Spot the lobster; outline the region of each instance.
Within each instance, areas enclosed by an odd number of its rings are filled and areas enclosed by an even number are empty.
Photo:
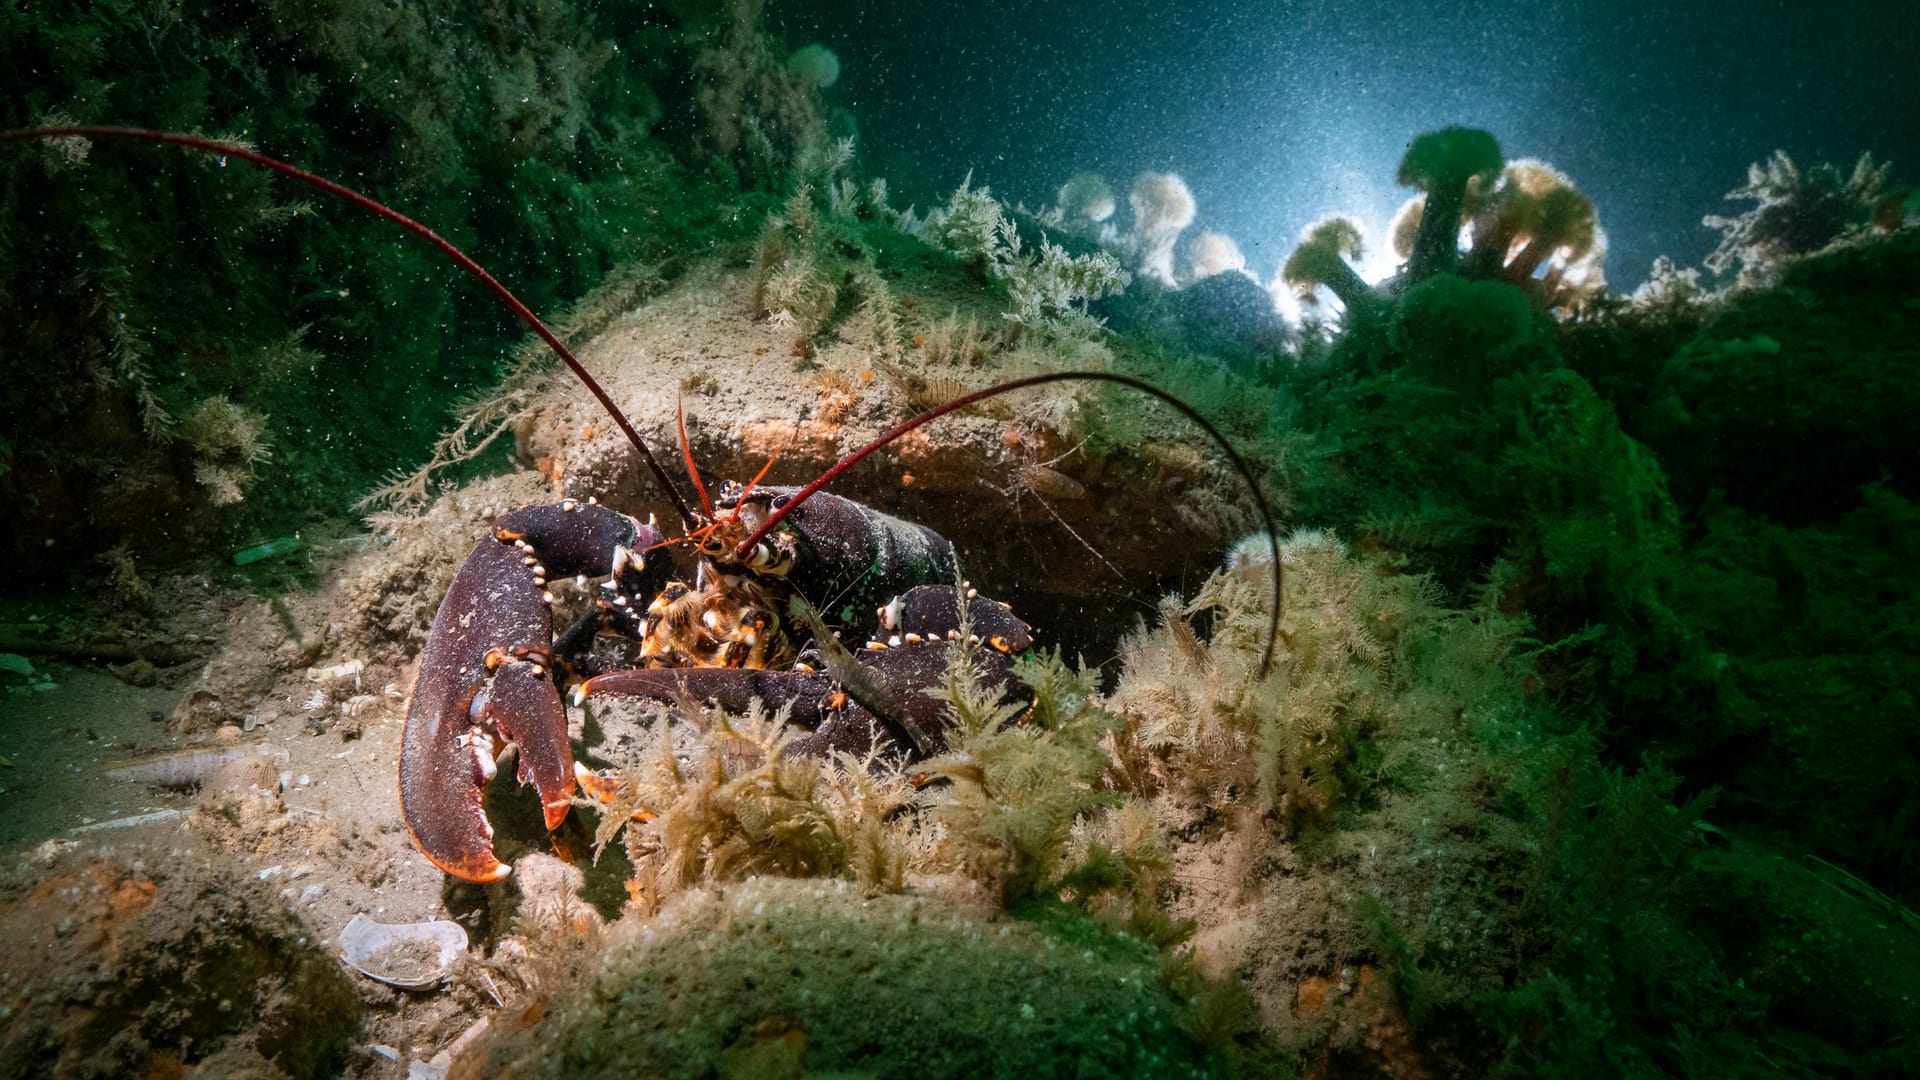
[[[1152,396],[1184,415],[1220,447],[1251,495],[1266,532],[1274,570],[1269,632],[1259,671],[1271,670],[1281,613],[1281,568],[1275,520],[1248,464],[1219,430],[1190,406],[1144,380],[1112,372],[1068,371],[1027,376],[968,393],[903,421],[801,487],[728,486],[710,503],[680,422],[680,444],[702,508],[694,511],[629,420],[555,333],[480,264],[427,227],[359,192],[244,146],[185,134],[95,125],[0,131],[0,141],[64,137],[115,138],[169,144],[246,161],[326,192],[428,241],[508,307],[559,357],[631,442],[684,526],[679,538],[590,498],[519,508],[497,517],[457,571],[430,627],[407,708],[398,772],[402,817],[418,849],[456,879],[491,883],[511,872],[494,854],[483,796],[508,749],[516,750],[516,777],[536,790],[550,832],[566,820],[579,787],[604,789],[605,780],[574,761],[561,685],[571,679],[574,704],[595,696],[705,701],[743,710],[757,697],[809,731],[788,744],[789,754],[841,751],[910,762],[944,750],[942,703],[920,691],[938,684],[962,645],[981,679],[1003,688],[1014,682],[1012,659],[1032,646],[1031,630],[1003,604],[983,600],[961,581],[951,544],[934,531],[822,490],[865,457],[926,423],[994,396],[1056,381],[1105,381]],[[878,634],[857,654],[846,651],[811,606],[820,600],[876,614]],[[568,578],[592,585],[592,608],[555,638],[550,583]],[[588,672],[583,644],[604,634],[637,642],[635,664]],[[670,553],[683,545],[695,553],[692,581],[676,573]]]
[[[555,677],[588,637],[606,632],[635,642],[637,665],[594,674],[574,686],[575,704],[593,696],[708,701],[741,711],[757,696],[812,731],[794,742],[792,752],[881,752],[896,759],[925,757],[944,748],[935,702],[917,690],[936,685],[947,669],[949,648],[964,629],[996,659],[981,664],[980,677],[1005,684],[1012,657],[1033,644],[1028,627],[999,604],[976,601],[952,583],[957,570],[951,545],[934,531],[824,492],[795,507],[796,488],[770,488],[723,494],[718,510],[695,515],[696,565],[691,582],[673,574],[670,543],[655,526],[589,500],[530,506],[499,516],[456,573],[429,631],[403,734],[399,777],[403,816],[421,852],[447,872],[469,881],[495,881],[509,871],[494,855],[481,797],[506,743],[518,746],[518,778],[537,789],[550,831],[566,818],[577,784],[593,789],[597,779],[572,759],[563,702]],[[794,663],[802,654],[782,615],[782,597],[818,597],[877,614],[884,637],[862,651],[858,671],[830,663],[837,677]],[[554,641],[549,581],[585,576],[594,595],[592,609]],[[782,524],[741,551],[725,536],[791,507]],[[816,631],[813,651],[833,647]]]

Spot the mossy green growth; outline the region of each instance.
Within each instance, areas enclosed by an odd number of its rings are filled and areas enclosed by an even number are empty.
[[[1471,280],[1442,274],[1412,288],[1394,311],[1390,337],[1393,347],[1402,355],[1407,373],[1430,384],[1463,395],[1478,392],[1492,379],[1525,363],[1525,348],[1533,342],[1535,314],[1527,293],[1504,283]]]
[[[1677,798],[1678,775],[1655,767],[1636,774],[1584,767],[1555,773],[1557,809],[1550,813],[1542,875],[1528,899],[1548,930],[1547,946],[1512,987],[1481,995],[1472,1007],[1502,1053],[1483,1075],[1527,1077],[1672,1076],[1674,1061],[1714,1063],[1696,1072],[1726,1076],[1833,1075],[1884,1077],[1913,1076],[1920,1053],[1908,1037],[1920,968],[1920,921],[1896,902],[1818,858],[1793,857],[1731,835],[1706,820],[1717,791]]]
[[[1648,390],[1646,406],[1624,419],[1660,454],[1680,501],[1691,504],[1718,490],[1732,504],[1791,526],[1832,519],[1852,508],[1858,487],[1881,480],[1908,498],[1920,496],[1920,443],[1906,434],[1920,405],[1920,313],[1911,302],[1915,265],[1920,262],[1920,230],[1912,230],[1802,261],[1785,274],[1781,288],[1736,295],[1701,331],[1672,354]]]
[[[1300,425],[1319,441],[1296,457],[1298,517],[1341,526],[1366,541],[1405,553],[1458,596],[1477,583],[1500,592],[1510,609],[1526,611],[1557,654],[1548,677],[1572,681],[1612,701],[1666,701],[1705,691],[1716,677],[1715,662],[1675,609],[1670,591],[1682,537],[1679,514],[1655,454],[1623,431],[1612,407],[1577,373],[1561,365],[1549,338],[1520,347],[1531,354],[1517,370],[1498,374],[1471,394],[1448,393],[1401,366],[1374,375],[1332,374],[1305,388]],[[1376,370],[1397,358],[1390,344],[1362,336],[1342,344],[1342,356]]]
[[[341,514],[383,474],[422,459],[459,398],[492,385],[524,328],[434,252],[382,221],[240,162],[179,149],[90,138],[8,144],[1,154],[0,299],[16,317],[0,327],[0,351],[20,361],[0,397],[0,500],[18,509],[18,539],[0,541],[26,577],[84,571],[88,551],[127,542],[143,557],[173,558]],[[79,123],[151,127],[235,138],[384,200],[467,249],[538,312],[562,309],[623,260],[655,261],[725,239],[738,228],[726,199],[685,174],[650,130],[668,106],[650,88],[672,95],[685,81],[690,55],[674,21],[658,15],[581,12],[558,4],[496,5],[448,20],[435,4],[409,0],[383,5],[246,3],[171,10],[159,24],[137,4],[14,6],[0,12],[10,62],[0,74],[0,128]],[[195,440],[191,418],[211,402],[249,428],[241,442]]]
[[[1210,1058],[1182,1028],[1190,1005],[1160,983],[1158,950],[1129,936],[1092,928],[1081,918],[1072,936],[939,900],[894,895],[868,896],[844,883],[754,879],[720,892],[693,892],[613,944],[596,962],[581,988],[559,999],[529,1029],[502,1034],[480,1052],[479,1074],[531,1077],[596,1075],[789,1077],[841,1073],[878,1077],[1159,1077],[1224,1075],[1226,1063]]]
[[[1728,693],[1718,696],[1711,714],[1690,716],[1688,759],[1709,762],[1725,791],[1721,824],[1789,834],[1807,851],[1857,872],[1910,905],[1920,901],[1920,838],[1910,824],[1920,816],[1920,763],[1911,751],[1916,687],[1920,677],[1920,507],[1882,484],[1859,490],[1860,506],[1839,521],[1788,528],[1719,502],[1704,507],[1679,580],[1677,606],[1727,657]]]

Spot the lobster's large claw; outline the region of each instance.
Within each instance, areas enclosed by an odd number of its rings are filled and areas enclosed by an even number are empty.
[[[493,853],[493,830],[483,810],[484,789],[495,773],[495,754],[507,743],[518,747],[518,779],[537,788],[548,830],[558,827],[569,811],[576,781],[564,706],[550,674],[553,637],[546,583],[550,577],[602,576],[600,608],[610,616],[628,613],[663,580],[671,565],[644,557],[661,540],[657,531],[629,516],[594,503],[568,500],[556,504],[528,507],[501,515],[458,571],[438,611],[425,646],[403,736],[400,773],[402,815],[417,846],[436,865],[455,877],[481,882],[498,880],[510,871]]]
[[[484,789],[495,773],[496,739],[519,744],[519,777],[538,789],[549,829],[564,819],[575,782],[562,702],[545,669],[552,635],[549,609],[519,550],[491,537],[482,540],[456,575],[435,618],[423,655],[403,734],[400,768],[400,795],[403,818],[418,848],[436,865],[451,875],[477,883],[499,880],[510,871],[492,852],[493,830],[483,810]]]

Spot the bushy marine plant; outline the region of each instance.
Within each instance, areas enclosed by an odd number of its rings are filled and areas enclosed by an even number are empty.
[[[902,356],[902,333],[898,308],[888,281],[888,261],[875,234],[890,231],[898,216],[887,206],[885,181],[875,180],[862,187],[846,174],[853,160],[853,141],[850,137],[809,158],[794,191],[763,223],[753,254],[750,314],[795,332],[794,352],[806,363],[819,341],[844,326],[857,330],[870,360],[888,370],[897,369]],[[825,191],[825,206],[815,195]]]
[[[1265,602],[1263,561],[1243,551],[1192,596],[1163,602],[1159,625],[1127,641],[1125,670],[1110,704],[1126,723],[1115,739],[1117,785],[1148,798],[1174,835],[1173,912],[1195,918],[1210,961],[1248,979],[1264,1034],[1298,1060],[1348,1070],[1409,1068],[1471,1072],[1485,1050],[1438,1050],[1456,1035],[1471,1040],[1470,1005],[1477,994],[1499,987],[1536,944],[1519,897],[1547,828],[1541,810],[1547,774],[1575,748],[1548,730],[1534,687],[1526,620],[1502,613],[1489,596],[1465,608],[1450,608],[1433,580],[1380,553],[1355,553],[1327,533],[1299,532],[1284,545],[1288,602],[1280,670],[1264,681],[1255,672]]]
[[[1056,653],[1017,660],[1013,673],[1035,692],[1032,702],[1006,696],[971,675],[970,648],[958,648],[940,697],[948,703],[953,725],[951,750],[921,766],[927,774],[950,781],[946,790],[935,796],[932,820],[943,832],[935,847],[939,860],[957,866],[1006,902],[1056,889],[1076,823],[1101,809],[1119,805],[1119,796],[1100,785],[1109,761],[1101,739],[1115,720],[1094,701],[1096,673],[1066,668]]]
[[[831,143],[833,119],[820,94],[833,80],[824,80],[818,63],[793,63],[800,53],[783,56],[765,31],[765,0],[723,0],[699,36],[701,46],[691,59],[694,89],[691,109],[699,122],[694,145],[724,172],[744,177],[761,189],[777,191],[798,171],[803,156]]]
[[[1380,783],[1380,760],[1362,748],[1429,732],[1445,709],[1490,694],[1523,625],[1488,611],[1449,613],[1434,579],[1407,571],[1404,561],[1381,555],[1355,556],[1329,532],[1295,532],[1282,546],[1286,590],[1281,667],[1265,679],[1257,677],[1257,660],[1263,644],[1270,570],[1257,555],[1212,575],[1188,601],[1163,600],[1158,627],[1128,639],[1121,652],[1125,670],[1109,705],[1124,721],[1115,738],[1122,788],[1192,808],[1254,796],[1257,812],[1291,828],[1327,820]]]
[[[661,710],[626,770],[618,796],[603,814],[596,841],[603,846],[620,834],[635,872],[635,896],[650,905],[692,887],[759,874],[799,877],[849,878],[868,889],[895,891],[902,889],[912,842],[903,813],[922,801],[901,770],[873,758],[792,756],[783,750],[800,732],[757,701],[745,715],[735,716],[717,708],[685,701],[677,710]]]
[[[1119,721],[1098,703],[1094,671],[1068,668],[1055,653],[1021,657],[1013,672],[1027,690],[1017,694],[978,678],[974,645],[957,646],[942,685],[932,692],[948,703],[948,751],[913,767],[918,775],[947,782],[917,791],[900,767],[875,758],[789,756],[782,751],[798,732],[758,703],[741,717],[690,701],[662,712],[640,738],[616,796],[602,817],[597,841],[603,846],[621,834],[636,872],[636,894],[650,906],[689,888],[761,874],[849,879],[870,890],[900,891],[912,874],[954,875],[974,882],[1003,906],[1067,894],[1077,906],[1145,926],[1152,925],[1165,866],[1165,842],[1153,823],[1103,782],[1112,762],[1103,738]]]
[[[949,707],[949,751],[914,767],[935,782],[921,791],[879,760],[792,758],[782,752],[797,732],[758,704],[741,716],[689,702],[659,711],[599,828],[603,845],[622,833],[637,875],[630,891],[644,920],[598,964],[594,993],[558,1004],[565,1025],[592,1013],[597,1037],[571,1035],[567,1061],[586,1062],[609,1046],[636,1060],[798,1060],[813,1068],[858,1060],[887,1074],[922,1075],[929,1061],[984,1063],[1033,1060],[1125,1062],[1129,1075],[1224,1068],[1209,1047],[1243,1029],[1235,995],[1162,951],[1186,935],[1159,907],[1172,862],[1160,824],[1144,802],[1115,791],[1105,782],[1113,763],[1103,739],[1119,722],[1096,697],[1094,671],[1069,669],[1055,653],[1021,657],[1013,668],[1025,689],[1015,694],[977,677],[974,645],[957,646],[938,695]],[[819,994],[803,990],[852,978],[862,986],[911,984],[910,1000],[937,1005],[941,1019],[894,1023],[887,1009],[845,1007],[859,997],[851,986]],[[912,883],[968,881],[979,907],[965,911],[897,895]],[[634,995],[666,1003],[666,1012],[608,1024],[597,1003]],[[1022,987],[1074,987],[1071,1023]],[[532,1045],[509,1034],[488,1050],[495,1063]],[[982,978],[1012,1002],[987,1007],[974,980]],[[664,998],[648,984],[666,970],[676,973]],[[704,974],[688,983],[686,949]],[[784,953],[760,942],[762,932],[788,944]],[[1106,973],[1083,983],[1079,964]],[[1010,962],[1025,964],[1017,979],[1002,970]],[[939,1030],[933,1050],[915,1042]]]
[[[1042,236],[1036,251],[1022,235],[1018,219],[985,187],[973,187],[970,174],[950,197],[946,206],[932,211],[924,222],[909,222],[916,234],[953,254],[983,278],[1002,282],[1008,290],[1010,305],[1004,316],[1008,321],[1044,334],[1083,337],[1097,331],[1102,324],[1088,310],[1088,304],[1125,290],[1133,278],[1113,255],[1100,249],[1074,255],[1050,237]]]
[[[1884,193],[1891,166],[1874,163],[1871,153],[1862,153],[1848,173],[1827,162],[1802,171],[1785,151],[1776,149],[1766,161],[1751,164],[1747,183],[1726,193],[1727,200],[1751,201],[1754,205],[1738,215],[1707,215],[1702,224],[1721,231],[1721,240],[1705,261],[1707,268],[1719,272],[1738,271],[1739,284],[1750,287],[1772,283],[1788,263],[1870,227],[1889,228],[1905,223],[1901,192],[1889,204]]]

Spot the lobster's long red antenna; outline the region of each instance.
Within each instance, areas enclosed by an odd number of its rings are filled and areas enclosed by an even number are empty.
[[[710,521],[713,515],[712,505],[691,449],[684,421],[684,402],[677,397],[676,402],[676,422],[679,444],[687,471],[699,497],[705,515]]]
[[[1016,379],[978,390],[912,417],[842,459],[815,480],[787,499],[737,550],[736,557],[744,558],[784,517],[848,469],[887,444],[936,419],[970,405],[1012,391],[1043,384],[1067,381],[1104,381],[1126,386],[1163,401],[1193,422],[1218,444],[1245,484],[1259,512],[1268,539],[1274,574],[1273,592],[1268,635],[1259,670],[1263,678],[1272,668],[1284,600],[1283,575],[1276,522],[1249,465],[1220,431],[1194,408],[1164,390],[1137,378],[1109,372],[1071,371],[1040,374]]]
[[[154,130],[103,126],[64,126],[0,131],[0,141],[69,137],[114,138],[170,144],[244,160],[319,189],[382,218],[426,240],[484,286],[541,338],[584,384],[637,449],[688,528],[694,527],[693,513],[639,434],[594,378],[562,342],[519,298],[464,252],[426,226],[372,198],[299,167],[234,144],[196,136]]]

